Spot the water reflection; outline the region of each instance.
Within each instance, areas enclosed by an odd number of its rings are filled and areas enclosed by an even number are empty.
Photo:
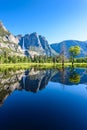
[[[25,91],[38,92],[36,91],[41,90],[46,87],[46,86],[51,79],[52,76],[55,75],[56,72],[52,70],[35,70],[34,68],[32,69],[28,70],[30,71],[25,71],[25,73],[21,80],[20,81],[20,88],[27,90]]]
[[[1,71],[0,76],[0,105],[2,105],[4,101],[11,93],[12,92],[17,89],[19,89],[19,87],[20,83],[19,83],[23,75],[23,71],[19,70],[21,71],[12,72],[14,71],[8,71],[6,70],[2,73]]]
[[[71,68],[69,77],[69,81],[72,83],[78,84],[80,81],[80,74],[78,74],[74,68]]]
[[[15,90],[16,90],[16,89],[20,91],[20,90],[24,90],[36,93],[36,92],[41,90],[45,88],[47,85],[49,81],[59,83],[63,85],[63,86],[66,85],[72,85],[77,84],[75,85],[82,84],[87,84],[87,70],[85,69],[77,69],[79,68],[73,69],[70,68],[57,70],[56,69],[52,70],[53,69],[47,70],[39,70],[33,68],[25,71],[21,70],[13,72],[14,71],[7,72],[9,71],[5,71],[2,73],[0,73],[0,104],[2,105],[4,101],[8,96],[9,95]]]

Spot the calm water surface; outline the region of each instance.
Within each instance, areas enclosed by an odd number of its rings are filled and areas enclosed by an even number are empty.
[[[87,70],[85,69],[74,69],[56,70],[57,69],[51,70],[37,70],[33,68],[25,71],[19,70],[21,71],[14,71],[16,72],[10,71],[0,72],[0,130],[87,130]]]

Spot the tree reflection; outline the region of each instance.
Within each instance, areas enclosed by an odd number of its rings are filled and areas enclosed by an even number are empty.
[[[71,83],[75,83],[76,84],[80,82],[80,75],[76,72],[74,68],[73,67],[70,71],[69,80]]]
[[[62,67],[63,68],[59,71],[60,73],[60,80],[64,86],[66,79],[66,70]]]

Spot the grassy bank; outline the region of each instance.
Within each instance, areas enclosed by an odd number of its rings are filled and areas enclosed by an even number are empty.
[[[13,64],[0,64],[0,69],[7,69],[5,68],[9,69],[13,68],[11,69],[25,69],[33,67],[34,67],[38,68],[36,67],[43,68],[61,68],[62,66],[62,64],[60,63],[54,63],[56,64],[52,63],[17,63]],[[85,68],[83,67],[87,68],[87,63],[74,63],[74,67],[80,67],[83,68],[81,67]],[[70,63],[66,63],[65,62],[64,67],[70,67],[73,65]]]

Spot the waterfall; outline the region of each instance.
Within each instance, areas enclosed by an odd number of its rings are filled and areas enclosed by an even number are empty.
[[[23,42],[22,46],[23,50],[25,50],[24,39],[23,37]]]

